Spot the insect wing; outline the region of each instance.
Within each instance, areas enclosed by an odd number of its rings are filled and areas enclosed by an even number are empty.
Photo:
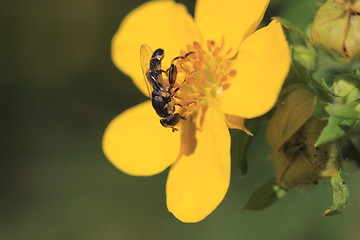
[[[144,44],[140,46],[140,58],[142,70],[144,78],[147,87],[148,93],[148,95],[151,99],[153,89],[151,81],[151,76],[148,76],[149,71],[150,67],[150,60],[152,55],[152,51],[150,47],[148,45]]]

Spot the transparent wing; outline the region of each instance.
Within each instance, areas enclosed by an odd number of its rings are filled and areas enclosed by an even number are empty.
[[[140,57],[141,65],[145,82],[147,87],[148,93],[148,95],[151,99],[153,89],[152,88],[151,79],[148,79],[147,73],[148,73],[150,66],[150,60],[153,52],[149,46],[145,44],[142,44],[140,48]]]

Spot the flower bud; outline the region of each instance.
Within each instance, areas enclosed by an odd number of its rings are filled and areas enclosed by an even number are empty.
[[[334,92],[338,97],[336,98],[334,103],[346,104],[349,103],[356,101],[360,98],[360,85],[359,78],[354,76],[350,74],[344,74],[337,76],[334,81],[332,88]]]
[[[316,184],[320,180],[332,177],[340,169],[338,147],[336,143],[331,143],[323,145],[319,147],[315,147],[315,143],[327,122],[321,121],[312,116],[313,104],[315,97],[308,89],[300,88],[288,94],[284,101],[283,105],[279,107],[270,120],[267,130],[267,138],[272,149],[271,157],[275,170],[276,179],[279,185],[286,189],[290,189],[311,184]]]
[[[294,59],[298,62],[303,66],[304,66],[307,71],[312,72],[316,69],[317,55],[317,53],[314,48],[304,47],[306,46],[300,45],[294,45],[293,48],[293,55]]]
[[[322,5],[316,14],[312,27],[312,39],[314,43],[323,47],[326,49],[337,52],[345,58],[352,59],[360,56],[360,0],[329,0]]]

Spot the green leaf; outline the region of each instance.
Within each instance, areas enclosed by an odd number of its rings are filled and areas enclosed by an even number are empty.
[[[331,207],[325,210],[322,214],[324,216],[331,216],[336,215],[341,213],[341,211],[340,210],[346,206],[348,202],[350,194],[349,193],[349,189],[345,182],[344,181],[341,176],[341,170],[340,170],[332,177],[330,182],[331,182],[333,193],[333,203]]]
[[[293,24],[289,21],[283,18],[279,17],[273,17],[279,22],[280,22],[283,27],[299,36],[301,38],[310,43],[312,43],[312,41],[303,31],[298,28]]]
[[[337,96],[334,92],[327,84],[323,78],[320,80],[315,80],[311,78],[311,80],[309,83],[309,88],[313,90],[316,94],[316,96],[317,96],[323,100],[331,102],[335,96],[336,98]]]
[[[231,157],[234,162],[236,162],[240,171],[240,175],[244,175],[248,172],[248,167],[246,155],[247,155],[247,150],[252,141],[253,141],[254,137],[247,134],[243,131],[235,129],[231,129],[230,131],[231,135]],[[256,134],[256,133],[261,126],[262,124],[262,120],[260,119],[248,119],[250,120],[245,120],[245,125],[246,127],[251,133]]]
[[[360,119],[360,104],[357,102],[350,102],[352,103],[344,104],[333,104],[329,105],[325,108],[328,113],[333,116],[340,117],[338,118],[353,119]]]
[[[315,117],[320,120],[327,120],[329,117],[329,115],[325,109],[325,108],[330,104],[326,102],[319,99],[320,98],[315,98],[313,111],[312,112],[314,117]]]
[[[244,208],[246,210],[262,210],[273,204],[275,201],[281,198],[286,194],[286,190],[278,185],[275,180],[271,180],[261,186],[257,189],[255,191],[250,197]]]
[[[320,135],[316,143],[317,146],[333,141],[342,137],[346,135],[347,133],[353,126],[359,118],[360,110],[359,102],[360,96],[360,87],[358,82],[359,78],[351,74],[342,74],[337,76],[333,85],[332,88],[336,97],[334,100],[335,104],[330,104],[324,108],[330,116],[327,124]]]
[[[315,146],[319,146],[330,142],[338,139],[346,135],[346,134],[350,129],[356,122],[358,120],[350,119],[345,119],[334,116],[330,116],[327,124],[322,131],[318,139],[315,144]]]
[[[360,77],[360,69],[355,69],[353,72],[353,73],[356,77]]]
[[[326,92],[330,95],[329,96],[333,97],[337,97],[338,95],[335,94],[333,90],[329,87],[324,78],[320,78],[322,79],[319,82],[320,85],[324,90]]]

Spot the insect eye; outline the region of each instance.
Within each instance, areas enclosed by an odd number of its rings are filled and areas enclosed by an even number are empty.
[[[152,55],[152,58],[157,58],[162,59],[164,56],[164,50],[160,48],[156,50],[155,50]]]

